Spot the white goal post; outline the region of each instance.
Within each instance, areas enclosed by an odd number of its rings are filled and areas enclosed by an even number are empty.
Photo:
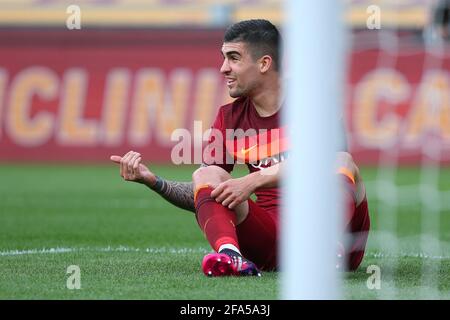
[[[280,299],[341,299],[340,274],[336,269],[338,232],[341,228],[341,209],[337,177],[334,170],[336,153],[340,139],[339,121],[343,107],[345,57],[345,29],[343,19],[343,6],[340,1],[309,1],[287,0],[284,7],[285,23],[283,27],[284,61],[283,67],[286,95],[286,106],[283,111],[283,120],[288,126],[291,151],[287,161],[287,168],[283,182],[283,209],[281,217],[280,246],[281,287]]]

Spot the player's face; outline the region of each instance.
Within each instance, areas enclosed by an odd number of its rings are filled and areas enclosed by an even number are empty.
[[[258,62],[254,61],[245,43],[241,42],[225,42],[222,47],[222,54],[224,58],[220,71],[226,78],[230,96],[234,98],[245,96],[251,96],[258,86],[260,74],[258,67]]]

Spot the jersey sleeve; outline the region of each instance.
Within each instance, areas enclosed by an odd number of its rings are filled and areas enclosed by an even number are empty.
[[[210,129],[210,132],[208,140],[203,149],[202,164],[204,166],[215,165],[220,167],[230,173],[234,167],[234,158],[228,154],[226,147],[226,127],[224,119],[223,109],[220,108],[214,121]]]

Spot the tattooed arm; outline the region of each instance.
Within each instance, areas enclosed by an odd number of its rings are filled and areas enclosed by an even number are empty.
[[[165,199],[176,206],[189,211],[195,212],[194,200],[193,183],[191,182],[182,182],[170,181],[162,179],[156,175],[156,183],[152,186],[146,185],[150,188],[159,194]]]
[[[127,181],[131,181],[143,184],[145,185],[159,194],[165,199],[176,206],[189,211],[195,212],[194,200],[193,183],[191,182],[178,182],[165,180],[157,176],[141,163],[142,158],[140,154],[134,151],[130,151],[122,157],[114,155],[110,158],[112,161],[120,165],[120,175]]]

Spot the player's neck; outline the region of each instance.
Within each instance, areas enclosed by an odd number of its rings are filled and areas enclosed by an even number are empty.
[[[268,117],[274,114],[279,111],[280,105],[280,88],[277,82],[276,86],[269,87],[265,88],[261,88],[259,92],[251,97],[252,102],[258,114],[262,117]]]

